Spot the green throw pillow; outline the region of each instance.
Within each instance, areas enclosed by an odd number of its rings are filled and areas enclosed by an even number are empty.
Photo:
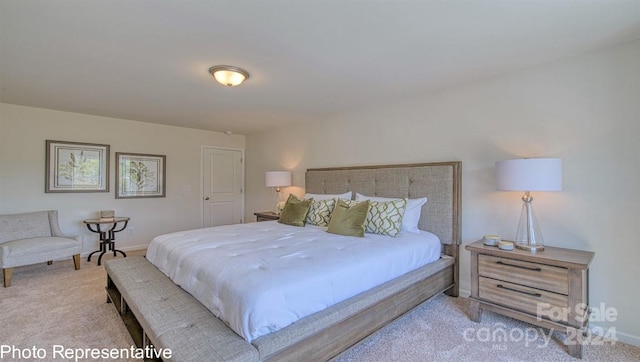
[[[407,203],[407,199],[397,199],[399,200],[387,201],[370,201],[370,206],[365,225],[365,232],[391,236],[393,237],[399,234]]]
[[[340,199],[335,207],[330,220],[327,231],[331,233],[349,236],[363,237],[365,230],[364,226],[369,208],[369,200],[361,202],[351,205]]]
[[[290,195],[283,209],[278,222],[289,225],[296,226],[304,226],[308,211],[309,211],[310,205],[313,200],[314,199],[302,200],[299,199],[293,195]]]

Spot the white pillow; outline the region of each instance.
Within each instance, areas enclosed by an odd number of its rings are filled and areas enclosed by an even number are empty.
[[[427,202],[427,197],[412,199],[407,199],[407,204],[404,215],[402,221],[402,230],[413,233],[419,233],[418,224],[420,219],[422,206]],[[377,201],[390,201],[400,199],[397,198],[372,197],[356,193],[356,201],[362,201],[366,200]]]
[[[351,200],[352,194],[351,190],[347,192],[342,194],[316,194],[308,193],[304,195],[304,199],[308,199],[312,198],[315,200],[339,199],[342,199]]]

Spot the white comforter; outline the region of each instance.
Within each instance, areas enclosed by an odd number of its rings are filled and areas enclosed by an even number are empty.
[[[302,227],[287,226],[274,221],[234,225],[172,233],[154,238],[148,248],[146,256],[148,260],[230,326],[237,333],[249,342],[261,336],[287,326],[302,318],[438,259],[441,246],[438,238],[429,232],[414,234],[403,232],[395,238],[367,233],[364,238],[342,236],[328,233],[322,228],[310,226]]]

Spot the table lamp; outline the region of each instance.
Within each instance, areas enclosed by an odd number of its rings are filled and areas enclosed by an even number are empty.
[[[544,242],[541,230],[533,211],[532,204],[533,198],[530,194],[531,191],[562,191],[562,160],[555,158],[525,158],[511,160],[497,161],[495,165],[496,189],[506,191],[524,191],[523,199],[523,205],[515,240],[517,248],[534,252],[544,250]]]
[[[277,200],[275,209],[275,213],[279,214],[278,209],[279,211],[280,195],[281,187],[287,186],[291,186],[291,172],[287,171],[269,171],[265,173],[265,187],[273,187],[275,188]]]

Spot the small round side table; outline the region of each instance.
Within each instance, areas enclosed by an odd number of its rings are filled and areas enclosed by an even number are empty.
[[[83,221],[91,232],[100,233],[100,249],[89,254],[87,261],[90,262],[93,254],[100,252],[97,265],[101,265],[101,260],[104,254],[108,251],[112,251],[115,258],[117,252],[121,253],[126,258],[126,253],[115,248],[115,233],[122,231],[127,227],[128,222],[131,218],[127,217],[115,217],[111,219],[104,219],[96,218],[88,219]]]

